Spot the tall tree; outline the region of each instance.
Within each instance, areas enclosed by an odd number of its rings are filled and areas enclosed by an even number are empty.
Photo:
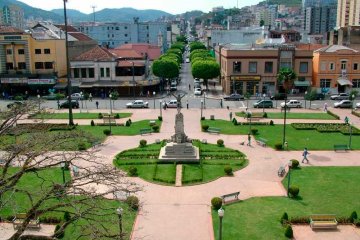
[[[206,49],[205,45],[203,43],[199,42],[192,42],[190,45],[190,52],[193,52],[194,50],[201,49]]]
[[[282,86],[282,87],[287,95],[289,90],[293,87],[294,81],[296,78],[297,77],[295,72],[290,68],[281,68],[279,72],[277,77],[278,81],[278,86]]]
[[[218,63],[214,61],[203,60],[199,60],[192,64],[192,74],[194,78],[199,78],[204,79],[204,82],[206,86],[206,89],[208,89],[208,79],[212,79],[218,77],[220,73],[220,68]]]

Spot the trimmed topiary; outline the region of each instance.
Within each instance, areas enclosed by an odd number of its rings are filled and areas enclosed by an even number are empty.
[[[258,133],[258,129],[253,129],[255,128],[251,129],[251,134],[253,135],[257,135]]]
[[[238,123],[236,119],[237,118],[233,118],[233,121],[232,121],[235,126],[239,124]]]
[[[91,120],[91,126],[95,126],[94,120]]]
[[[292,198],[296,198],[298,196],[299,192],[299,187],[297,186],[291,186],[289,189],[289,194],[290,194]]]
[[[128,205],[128,206],[134,210],[138,210],[139,206],[139,199],[135,196],[128,196],[125,201]]]
[[[274,146],[276,150],[282,150],[283,148],[282,144],[280,143],[276,143]]]
[[[219,139],[217,140],[217,144],[219,147],[223,147],[224,145],[224,141],[221,139]]]
[[[212,197],[211,204],[213,209],[216,210],[220,209],[222,206],[222,199],[218,197],[214,197],[213,199]]]
[[[142,140],[141,139],[139,143],[140,147],[145,147],[147,145],[147,141],[143,139]]]
[[[271,119],[269,125],[272,126],[274,125],[274,121],[272,120]]]
[[[225,174],[228,176],[232,176],[233,174],[233,170],[231,166],[225,166],[224,169]]]
[[[351,223],[355,223],[357,219],[358,218],[357,213],[356,211],[353,211],[350,216],[349,219],[349,220]]]
[[[285,230],[285,236],[288,238],[292,239],[293,237],[293,231],[291,225],[288,225]]]
[[[161,121],[163,120],[162,116],[158,116],[158,120]]]
[[[263,113],[263,118],[267,118],[268,117],[266,112]]]
[[[125,124],[125,126],[130,127],[131,123],[128,119]]]
[[[206,132],[208,130],[209,126],[207,125],[202,125],[202,130]]]
[[[152,126],[153,131],[155,132],[159,132],[159,126],[157,125],[153,125],[155,126]]]
[[[137,168],[133,166],[132,165],[129,169],[128,174],[129,172],[129,176],[137,176],[138,175]]]
[[[114,118],[117,119],[121,118],[120,117],[119,113],[118,113],[116,114],[115,114]]]
[[[64,214],[64,219],[66,222],[70,220],[71,218],[70,214],[67,210]]]
[[[290,161],[292,162],[291,168],[295,169],[299,167],[299,161],[294,159]]]
[[[109,129],[105,129],[104,128],[103,133],[108,136],[111,135],[111,131]]]
[[[99,113],[98,116],[99,119],[103,119],[103,114],[101,113]]]
[[[201,120],[205,120],[205,119],[204,115],[202,118],[201,116]]]
[[[288,215],[286,212],[284,212],[280,220],[281,224],[286,224],[288,221],[289,220]]]

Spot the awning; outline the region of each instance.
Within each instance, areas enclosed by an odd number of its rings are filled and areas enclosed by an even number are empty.
[[[131,67],[133,66],[132,64],[134,63],[134,67],[144,67],[145,65],[145,63],[139,62],[135,62],[124,61],[120,61],[117,63],[117,67]]]
[[[67,87],[67,83],[58,83],[53,87],[56,89],[66,89]]]
[[[352,86],[352,82],[346,79],[341,78],[340,77],[337,81],[339,85],[343,86],[348,85]]]
[[[304,81],[294,81],[294,85],[298,87],[307,87],[311,86],[311,85],[310,81],[306,80]]]

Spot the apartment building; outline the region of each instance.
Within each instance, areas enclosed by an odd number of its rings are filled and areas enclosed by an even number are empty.
[[[24,23],[25,25],[24,17],[24,13],[23,9],[18,6],[14,5],[5,5],[0,11],[0,25],[5,25],[12,26],[19,29],[24,29]]]
[[[338,0],[337,9],[337,27],[358,26],[360,25],[360,0]]]

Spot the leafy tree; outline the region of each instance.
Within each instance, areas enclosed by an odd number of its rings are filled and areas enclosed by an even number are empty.
[[[199,60],[192,64],[192,74],[194,78],[200,78],[204,79],[204,83],[205,83],[207,90],[208,88],[208,79],[210,79],[218,77],[220,73],[220,68],[218,63],[213,61],[209,61],[207,60],[201,61]]]
[[[186,36],[182,35],[180,35],[176,37],[176,41],[179,42],[187,43]]]
[[[192,59],[192,57],[196,54],[200,54],[200,55],[204,54],[204,55],[208,54],[208,51],[205,49],[195,49],[197,50],[193,50],[190,54],[190,59]]]
[[[164,81],[167,77],[169,79],[173,78],[178,77],[179,73],[179,66],[175,59],[173,60],[169,58],[165,58],[161,59],[155,60],[152,66],[152,70],[154,75],[160,78],[161,80],[162,90],[163,88]]]
[[[171,54],[169,53],[175,54],[179,56],[181,58],[183,53],[182,52],[180,49],[176,48],[172,48],[168,50],[165,54]]]
[[[311,89],[313,90],[308,91],[306,95],[305,93],[305,100],[309,100],[310,101],[309,106],[310,109],[311,107],[311,101],[317,100],[316,99],[317,93],[316,89]]]
[[[161,58],[158,59],[162,60],[165,59],[166,61],[166,59],[174,61],[177,63],[178,67],[179,69],[179,67],[182,62],[182,57],[178,56],[176,53],[170,52],[171,53],[167,53],[159,57]]]
[[[351,100],[351,101],[355,100],[355,99],[358,95],[358,91],[356,90],[351,90],[351,92],[349,94],[349,100]]]
[[[192,42],[190,45],[190,52],[192,52],[197,49],[203,49],[205,50],[206,48],[204,44],[200,42]]]
[[[181,42],[177,42],[171,45],[171,49],[177,49],[181,50],[182,54],[185,50],[185,44]]]

